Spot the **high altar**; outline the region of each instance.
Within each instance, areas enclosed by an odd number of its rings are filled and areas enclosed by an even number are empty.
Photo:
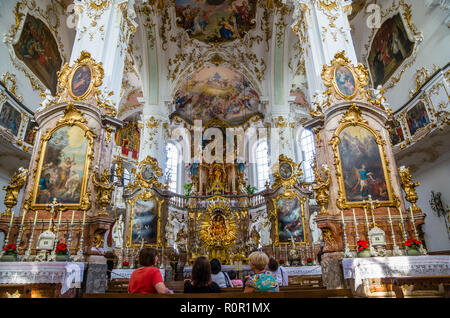
[[[6,234],[2,260],[20,262],[25,276],[29,264],[56,270],[59,284],[67,278],[72,282],[71,270],[88,273],[88,292],[105,292],[106,270],[136,268],[139,251],[146,246],[157,249],[166,280],[181,279],[184,271],[201,254],[241,271],[251,251],[261,250],[288,266],[319,266],[326,288],[342,288],[351,271],[350,259],[368,258],[417,257],[428,255],[424,243],[415,248],[404,245],[410,239],[423,241],[424,212],[418,206],[417,186],[408,167],[397,167],[388,127],[394,127],[394,117],[381,88],[373,87],[369,69],[357,61],[347,17],[350,4],[345,0],[311,1],[250,1],[247,10],[236,3],[226,12],[234,12],[217,26],[217,34],[210,34],[198,22],[188,21],[189,15],[178,16],[187,8],[162,1],[84,0],[75,3],[79,20],[71,55],[57,74],[55,93],[40,94],[44,100],[34,116],[36,122],[35,141],[29,166],[18,170],[4,188],[6,209],[0,219],[0,230]],[[14,10],[16,20],[5,39],[12,48],[19,41],[30,7],[21,3]],[[301,78],[310,95],[303,105],[292,103],[293,95],[289,95],[288,68]],[[310,160],[296,145],[296,137],[305,132],[312,135]],[[411,21],[406,20],[407,36],[413,48],[421,41]],[[401,0],[396,10],[408,19],[408,6]],[[136,45],[144,53],[135,55]],[[128,90],[138,82],[140,89]],[[228,44],[241,43],[244,49]],[[11,210],[19,206],[18,216]],[[66,262],[68,267],[52,265]]]

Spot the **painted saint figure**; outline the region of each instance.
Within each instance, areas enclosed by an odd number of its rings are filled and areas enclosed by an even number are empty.
[[[363,200],[369,195],[369,185],[368,181],[369,179],[374,182],[376,181],[373,177],[373,173],[368,171],[366,168],[365,164],[362,164],[361,169],[357,169],[358,183],[355,185],[354,190],[359,184],[362,201]]]

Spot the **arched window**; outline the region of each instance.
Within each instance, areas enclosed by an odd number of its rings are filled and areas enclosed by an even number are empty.
[[[167,175],[169,186],[169,190],[173,192],[177,192],[177,178],[178,172],[177,174],[178,159],[179,155],[177,147],[173,144],[172,143],[168,143],[166,147],[167,157],[166,167],[165,172],[166,177]]]
[[[314,176],[312,166],[314,162],[315,148],[314,141],[314,137],[311,131],[307,130],[304,130],[301,135],[300,142],[301,149],[303,154],[303,167],[302,167],[304,174],[306,182],[314,182]]]
[[[268,156],[268,146],[266,141],[260,143],[259,144],[256,149],[256,153],[257,173],[257,186],[259,191],[264,190],[266,181],[270,180],[269,179]]]

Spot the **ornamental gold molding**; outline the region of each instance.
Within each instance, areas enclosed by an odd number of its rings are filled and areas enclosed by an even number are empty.
[[[25,168],[20,167],[13,175],[10,180],[8,185],[1,188],[7,192],[4,199],[4,204],[8,209],[1,215],[7,216],[11,216],[11,210],[17,203],[18,196],[20,191],[25,184],[28,176],[28,169],[23,169]]]
[[[275,188],[280,187],[291,188],[298,183],[298,179],[303,173],[301,167],[301,163],[297,164],[291,159],[282,154],[279,157],[278,163],[275,166],[275,172],[273,173],[274,179],[273,187]],[[280,171],[280,167],[286,167],[289,166],[290,171],[290,175],[283,176]]]
[[[91,164],[94,159],[94,149],[93,151],[94,140],[97,136],[95,134],[85,123],[87,122],[80,111],[71,103],[68,103],[63,116],[56,124],[53,128],[47,130],[47,132],[41,137],[39,149],[36,158],[35,168],[33,169],[34,183],[32,199],[32,209],[41,209],[50,210],[50,207],[46,204],[37,204],[36,201],[37,194],[39,187],[39,182],[43,167],[47,145],[54,132],[65,126],[77,126],[83,130],[88,143],[87,143],[82,180],[81,182],[80,201],[78,204],[62,204],[65,208],[72,209],[77,209],[86,211],[90,209],[90,191],[88,191],[88,181],[91,174]]]
[[[364,207],[364,203],[362,201],[358,202],[347,202],[347,199],[345,187],[339,147],[341,140],[339,136],[344,129],[349,126],[359,126],[368,130],[375,138],[378,148],[383,169],[384,176],[388,193],[389,200],[387,201],[380,202],[380,206],[389,207],[395,206],[396,200],[398,200],[395,195],[391,183],[391,172],[389,166],[389,164],[384,147],[386,143],[381,136],[376,130],[369,126],[367,121],[362,117],[361,110],[353,103],[349,110],[348,109],[343,118],[339,121],[340,125],[336,129],[333,136],[329,142],[332,146],[334,158],[334,162],[336,173],[335,173],[339,187],[338,192],[338,197],[336,201],[337,207],[342,210],[343,210],[355,207]]]
[[[322,105],[316,105],[318,108],[317,115],[321,114],[321,108],[329,107],[333,102],[341,100],[350,101],[357,99],[362,100],[368,100],[368,91],[364,89],[368,83],[368,77],[369,71],[363,64],[359,63],[356,67],[351,64],[349,59],[345,55],[345,51],[337,52],[334,58],[331,62],[331,65],[324,65],[322,71],[321,76],[327,89],[323,94],[326,98],[326,101],[319,99]],[[354,91],[349,95],[345,94],[340,90],[336,80],[336,68],[344,69],[352,75],[354,83]]]
[[[145,159],[138,164],[138,171],[136,175],[136,179],[133,184],[128,186],[130,189],[134,190],[138,188],[165,188],[157,179],[162,176],[162,171],[158,164],[157,159],[154,158],[148,155]]]
[[[331,175],[330,171],[327,166],[322,166],[322,170],[323,174],[327,177],[322,179],[320,172],[317,167],[317,163],[313,166],[313,170],[315,178],[315,182],[312,187],[316,194],[316,201],[321,207],[319,214],[326,215],[330,214],[325,207],[328,203],[329,199],[329,188],[331,181]]]
[[[290,245],[292,242],[280,242],[279,237],[279,229],[277,209],[277,203],[280,198],[284,198],[289,199],[295,198],[299,201],[301,209],[302,224],[303,232],[303,242],[296,242],[296,244],[305,245],[309,245],[308,239],[308,235],[306,235],[305,222],[305,207],[306,197],[301,197],[298,192],[291,189],[288,189],[281,194],[276,197],[271,199],[272,200],[273,208],[270,213],[269,217],[272,221],[273,226],[271,227],[275,229],[274,233],[274,237],[272,240],[275,246],[286,245]]]
[[[111,202],[111,194],[114,188],[114,184],[110,183],[111,174],[108,173],[109,168],[105,168],[103,173],[98,177],[99,173],[97,171],[93,173],[92,179],[92,183],[94,184],[96,192],[96,199],[98,204],[102,207],[102,211],[97,215],[104,215],[108,216],[109,215],[106,210],[106,208]]]
[[[412,209],[415,211],[421,211],[419,207],[416,204],[418,197],[417,193],[415,189],[418,186],[420,186],[420,182],[413,182],[412,176],[410,172],[409,167],[407,168],[403,166],[398,169],[402,187],[404,189],[406,196],[406,200],[410,202],[412,205]]]
[[[8,90],[10,92],[21,102],[23,102],[23,96],[18,94],[16,90],[17,86],[16,79],[16,75],[11,73],[7,71],[2,76],[1,81]]]
[[[419,69],[417,69],[415,76],[415,88],[411,90],[410,91],[409,97],[412,98],[428,80],[434,76],[440,70],[438,66],[434,64],[433,69],[430,74],[430,71],[425,67],[423,67]]]
[[[162,246],[161,237],[161,208],[164,201],[159,199],[148,190],[145,190],[138,195],[133,199],[129,199],[128,201],[130,208],[130,220],[129,227],[128,238],[126,246],[129,247],[136,247],[143,246],[140,244],[132,244],[132,230],[134,215],[134,208],[135,204],[138,200],[147,201],[154,200],[157,204],[157,219],[158,217],[157,226],[157,237],[156,244],[145,243],[143,247],[150,247],[157,248]]]

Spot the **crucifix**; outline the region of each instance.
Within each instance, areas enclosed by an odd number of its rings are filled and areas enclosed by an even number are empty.
[[[56,198],[53,198],[53,199],[52,203],[48,204],[47,206],[51,208],[50,213],[51,214],[49,222],[49,226],[48,230],[51,230],[52,220],[53,222],[54,217],[56,217],[55,209],[57,212],[59,209],[59,213],[63,213],[61,212],[65,209],[62,206],[62,204],[58,202]]]
[[[375,219],[374,217],[374,213],[373,213],[376,208],[379,207],[380,202],[378,201],[380,200],[372,200],[372,199],[371,195],[368,195],[368,200],[363,200],[363,204],[366,205],[370,212],[372,216],[373,226],[376,227]]]

